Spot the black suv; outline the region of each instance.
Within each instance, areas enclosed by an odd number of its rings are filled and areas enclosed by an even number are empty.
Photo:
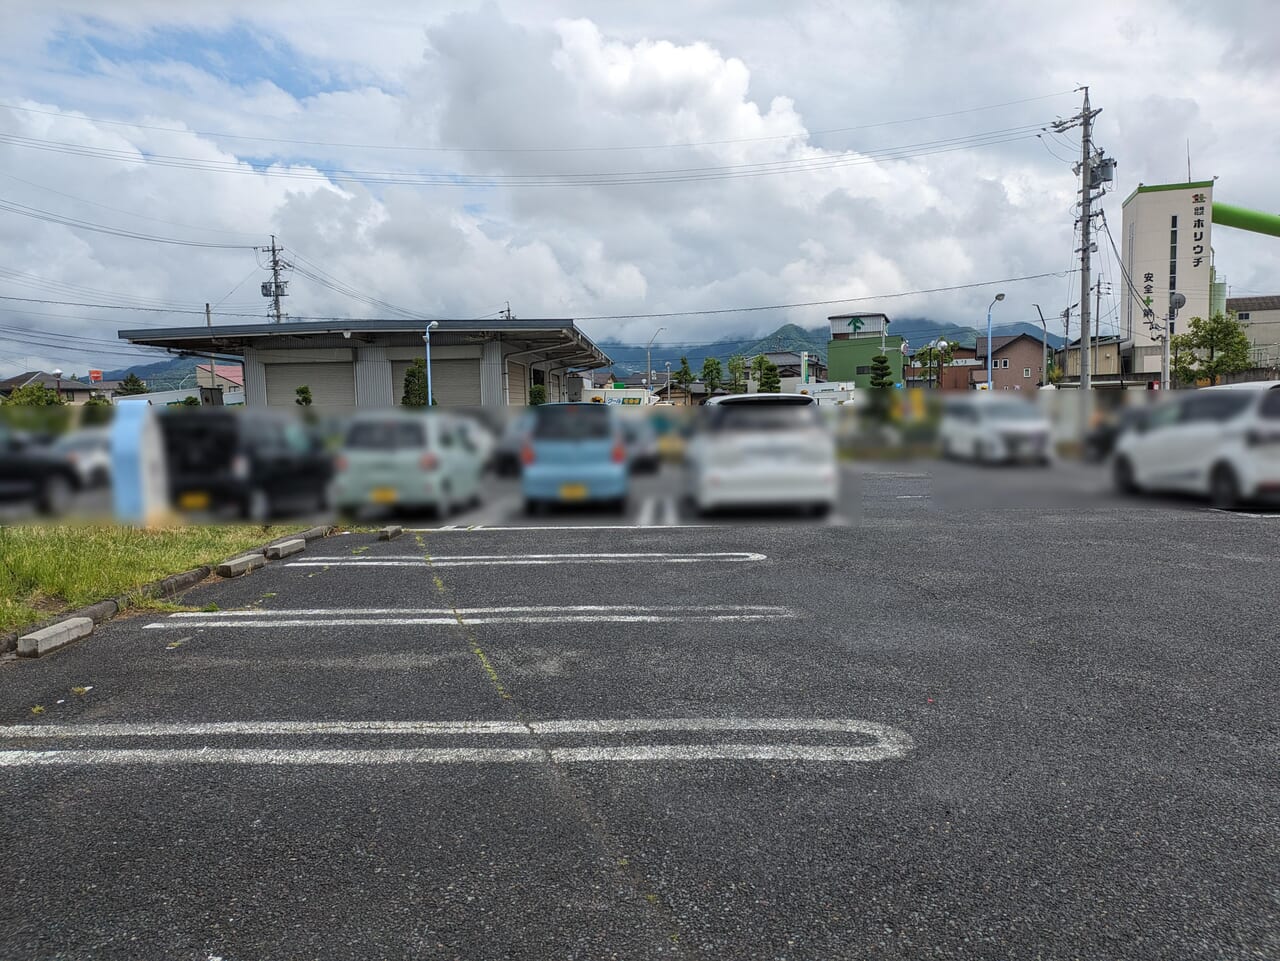
[[[263,521],[276,515],[328,508],[328,491],[333,474],[333,461],[318,435],[289,413],[259,409],[203,408],[188,410],[168,408],[159,417],[164,438],[170,494],[175,507],[182,512],[221,513],[231,509],[244,520]]]
[[[0,422],[0,498],[34,501],[40,513],[51,516],[63,515],[70,507],[76,492],[80,489],[80,477],[73,463],[47,445],[37,443],[33,437],[16,432]]]

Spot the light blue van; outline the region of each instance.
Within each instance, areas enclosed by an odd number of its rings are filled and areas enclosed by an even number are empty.
[[[617,413],[607,405],[578,403],[542,405],[533,409],[533,422],[523,440],[521,451],[521,479],[526,512],[534,514],[550,504],[594,503],[607,505],[620,512],[626,510],[629,485],[629,455]]]

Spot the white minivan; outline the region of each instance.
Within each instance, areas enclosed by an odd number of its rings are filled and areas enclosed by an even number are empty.
[[[1047,466],[1053,462],[1051,424],[1035,403],[1006,395],[972,392],[968,394],[950,396],[944,400],[939,432],[943,455],[948,458],[960,458],[986,463],[1004,463],[1028,461]]]
[[[1228,510],[1246,501],[1280,498],[1280,380],[1209,387],[1181,393],[1153,410],[1142,423],[1123,433],[1117,442],[1112,461],[1113,482],[1123,494],[1149,490],[1190,493],[1208,497],[1214,506]]]

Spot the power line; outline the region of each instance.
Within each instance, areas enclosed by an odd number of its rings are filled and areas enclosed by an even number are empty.
[[[1005,278],[967,284],[841,299],[755,306],[655,313],[583,316],[574,317],[575,321],[649,319],[659,319],[673,317],[714,315],[825,306],[889,299],[985,287],[1062,276],[1062,272],[1057,271],[1019,277]]]
[[[0,107],[16,111],[132,128],[184,134],[208,138],[285,144],[297,146],[315,146],[357,149],[443,153],[565,153],[612,152],[684,148],[793,140],[805,137],[815,137],[946,118],[1046,100],[1068,95],[1073,91],[1062,91],[1056,93],[912,118],[884,121],[861,125],[751,138],[725,139],[667,144],[575,146],[463,146],[459,147],[350,143],[264,137],[154,125],[87,116],[78,117],[62,112],[0,103]]]
[[[227,244],[191,241],[162,237],[124,229],[111,227],[56,214],[14,202],[0,199],[0,210],[42,221],[118,237],[172,245],[203,248],[250,250],[249,245],[239,244]]]
[[[239,161],[213,161],[205,159],[117,150],[0,134],[0,143],[85,157],[152,166],[223,173],[249,174],[309,181],[346,181],[378,185],[481,187],[544,186],[602,186],[680,183],[753,178],[909,159],[1030,139],[1041,126],[1034,124],[865,152],[848,151],[832,156],[797,158],[788,160],[695,167],[585,173],[474,175],[453,172],[433,173],[409,173],[402,171],[374,171],[309,165],[311,169],[271,166],[260,170]]]

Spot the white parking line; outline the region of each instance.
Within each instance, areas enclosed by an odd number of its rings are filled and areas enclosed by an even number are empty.
[[[638,719],[533,721],[529,725],[500,721],[460,722],[394,721],[244,722],[54,725],[23,725],[0,728],[0,736],[34,741],[106,738],[163,738],[271,735],[308,736],[389,734],[438,736],[497,735],[544,738],[670,732],[698,733],[789,732],[856,735],[873,741],[865,744],[759,743],[634,744],[614,745],[446,746],[345,749],[294,747],[157,747],[49,750],[0,750],[0,767],[113,765],[253,764],[258,765],[366,765],[467,763],[638,763],[711,761],[872,762],[903,757],[914,745],[907,733],[886,725],[851,719],[728,718]]]
[[[766,555],[753,552],[704,552],[700,553],[609,553],[571,554],[485,555],[434,556],[429,558],[430,565],[439,567],[462,566],[506,566],[602,563],[607,564],[644,563],[751,562],[766,560]],[[366,557],[362,556],[310,559],[288,562],[289,567],[366,567],[389,566],[427,566],[427,556],[398,555],[382,557]]]
[[[794,615],[746,614],[722,614],[714,615],[681,613],[672,615],[652,614],[601,614],[509,615],[467,617],[464,622],[469,625],[514,624],[627,623],[736,622],[775,619]],[[458,619],[450,617],[408,617],[404,618],[311,618],[229,621],[189,621],[179,625],[159,622],[145,625],[143,629],[159,629],[179,627],[226,628],[306,627],[311,626],[329,627],[382,626],[438,626],[458,624]]]
[[[456,528],[461,532],[473,531],[486,533],[493,532],[524,531],[524,532],[573,531],[641,530],[646,529],[637,524],[561,525],[538,526],[533,524],[524,526],[493,526],[466,528]],[[690,529],[706,529],[716,527],[712,524],[675,524],[662,526],[669,528]],[[451,532],[454,528],[405,528],[406,532],[427,533]]]
[[[618,623],[737,622],[792,618],[797,615],[790,608],[771,606],[739,606],[651,607],[635,605],[583,605],[566,607],[507,607],[421,610],[377,609],[340,609],[274,610],[268,609],[210,612],[178,612],[165,620],[144,625],[149,630],[204,628],[407,626],[440,626],[457,625],[460,619],[470,625],[507,624]]]

